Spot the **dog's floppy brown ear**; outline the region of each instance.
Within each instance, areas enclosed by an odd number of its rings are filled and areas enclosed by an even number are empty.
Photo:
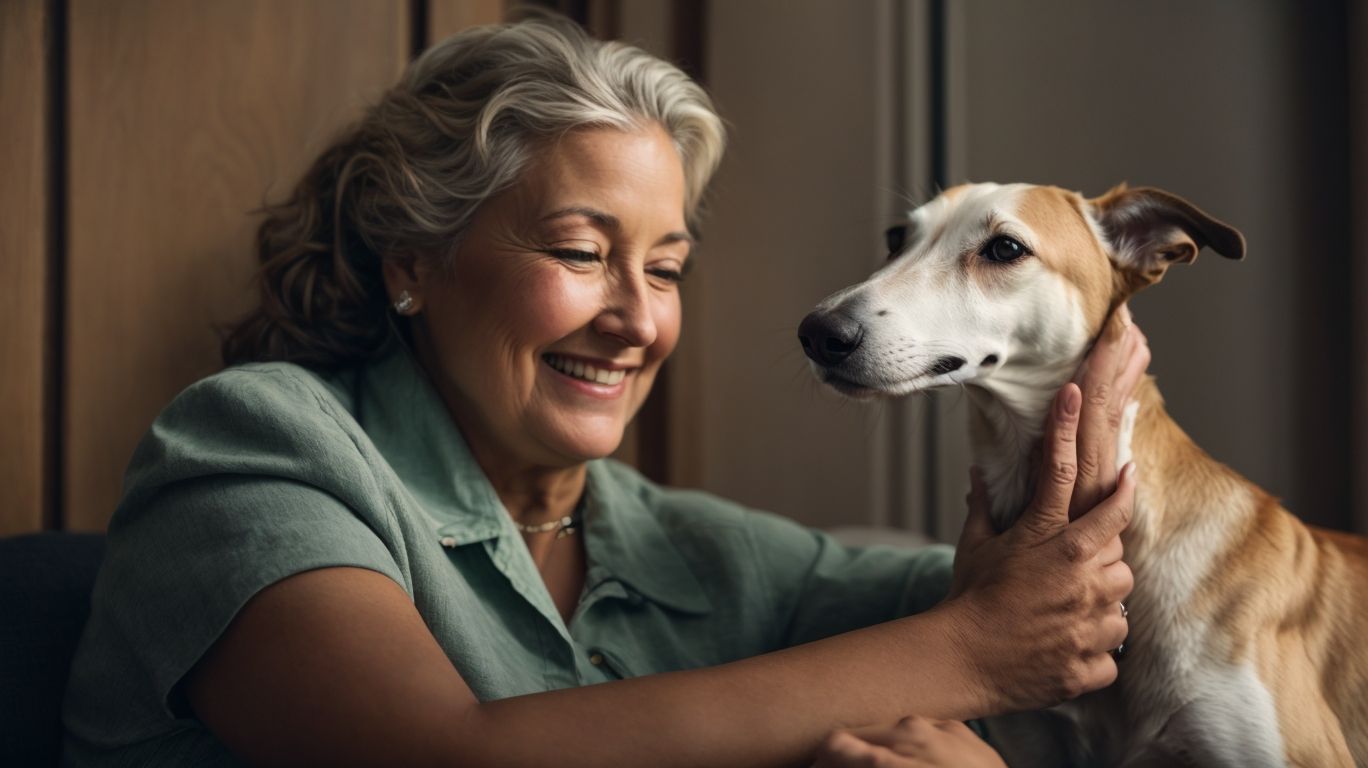
[[[1172,263],[1191,263],[1204,246],[1227,258],[1241,261],[1245,253],[1245,239],[1238,230],[1212,217],[1183,198],[1160,189],[1143,187],[1129,188],[1123,183],[1101,196],[1090,201],[1094,215],[1110,244],[1114,262],[1134,291],[1159,281]]]

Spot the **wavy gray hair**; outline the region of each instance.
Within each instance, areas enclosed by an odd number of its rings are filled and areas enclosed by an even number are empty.
[[[596,41],[567,19],[541,14],[520,22],[471,28],[432,47],[409,66],[401,81],[317,159],[285,202],[265,208],[267,216],[257,232],[259,306],[231,330],[222,344],[225,364],[278,359],[328,369],[362,362],[374,356],[392,337],[380,260],[399,256],[444,257],[458,244],[476,210],[486,200],[513,185],[541,142],[576,128],[606,126],[629,130],[655,122],[667,130],[682,160],[686,186],[686,221],[696,230],[703,192],[721,160],[725,131],[706,92],[677,67],[628,44]]]

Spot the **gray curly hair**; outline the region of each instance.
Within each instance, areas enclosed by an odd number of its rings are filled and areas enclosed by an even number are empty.
[[[410,64],[403,78],[316,160],[285,202],[267,207],[256,238],[260,305],[229,331],[221,347],[225,364],[279,359],[332,370],[370,360],[395,337],[381,272],[382,259],[401,257],[444,259],[455,249],[480,204],[514,184],[542,141],[576,128],[604,126],[630,130],[656,122],[668,132],[683,162],[687,223],[696,231],[703,192],[720,162],[725,142],[724,128],[705,91],[677,67],[630,45],[595,40],[565,18],[541,14],[519,22],[473,28],[435,45]]]

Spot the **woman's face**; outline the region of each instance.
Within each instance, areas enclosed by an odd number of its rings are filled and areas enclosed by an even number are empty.
[[[449,269],[416,267],[421,311],[415,330],[419,353],[477,457],[536,466],[566,466],[610,454],[619,446],[625,427],[646,398],[661,364],[677,344],[681,321],[679,280],[692,245],[684,221],[685,182],[681,161],[667,133],[655,124],[632,133],[610,128],[578,129],[545,146],[527,167],[517,185],[486,202],[476,213]]]

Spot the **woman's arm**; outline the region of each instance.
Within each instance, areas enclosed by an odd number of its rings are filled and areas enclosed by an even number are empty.
[[[358,568],[327,568],[301,573],[267,587],[250,600],[185,681],[194,712],[233,750],[255,764],[541,766],[797,765],[809,760],[824,737],[834,729],[895,721],[910,712],[932,718],[961,719],[1047,705],[1111,683],[1116,669],[1106,652],[1124,639],[1125,623],[1115,605],[1130,589],[1129,573],[1121,563],[1117,536],[1129,520],[1133,475],[1108,494],[1106,471],[1081,472],[1074,446],[1087,456],[1090,442],[1115,440],[1115,430],[1080,428],[1079,420],[1110,423],[1138,379],[1135,330],[1106,339],[1093,354],[1093,378],[1064,388],[1053,409],[1037,497],[1014,529],[995,537],[971,518],[954,597],[929,612],[732,664],[480,703],[447,659],[402,588],[381,574]],[[1079,476],[1103,488],[1101,503],[1070,523],[1070,505]],[[1101,379],[1111,396],[1095,397]]]
[[[998,539],[992,578],[969,582],[956,597],[926,613],[728,665],[480,703],[444,655],[405,593],[387,577],[363,569],[327,568],[292,576],[258,593],[188,677],[187,692],[196,713],[230,748],[254,764],[561,766],[659,765],[796,765],[808,760],[832,729],[896,720],[906,713],[959,720],[1013,709],[1048,705],[1109,683],[1116,672],[1105,652],[1121,642],[1125,628],[1103,615],[1130,586],[1117,585],[1095,554],[1126,525],[1132,484],[1074,523],[1067,520],[1080,392],[1067,386],[1046,451],[1047,464],[1056,468],[1028,513],[1030,535]]]
[[[939,610],[780,652],[707,669],[659,675],[483,703],[478,702],[435,641],[405,593],[387,577],[364,569],[332,568],[306,572],[278,582],[253,598],[187,679],[187,692],[197,715],[229,747],[253,764],[610,766],[791,765],[809,758],[825,734],[834,728],[895,719],[898,712],[923,711],[943,717],[968,717],[980,708],[985,695],[956,640],[954,610]]]

